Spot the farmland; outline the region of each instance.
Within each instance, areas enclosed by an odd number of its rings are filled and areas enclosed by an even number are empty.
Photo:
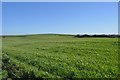
[[[2,46],[3,44],[2,53],[2,78],[8,78],[6,77],[13,78],[116,78],[118,75],[118,39],[116,38],[76,38],[71,35],[64,35],[42,34],[40,35],[31,35],[7,37],[3,37],[3,41]]]

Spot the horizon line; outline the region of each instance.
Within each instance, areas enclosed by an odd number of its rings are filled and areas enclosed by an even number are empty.
[[[25,34],[0,34],[0,36],[5,36],[14,35],[12,36],[17,35],[33,35],[46,34],[62,34],[65,35],[63,34],[70,35],[78,35],[76,34],[85,35],[83,34],[92,35],[120,35],[119,33],[29,33]]]

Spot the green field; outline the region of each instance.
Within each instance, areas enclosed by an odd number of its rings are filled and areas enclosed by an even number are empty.
[[[3,55],[2,58],[3,64],[2,62],[3,74],[3,78],[9,77],[14,78],[116,78],[118,75],[118,39],[116,38],[75,38],[74,36],[70,35],[64,35],[42,34],[40,35],[31,35],[23,36],[9,37],[5,37],[4,36],[2,45],[3,47],[2,51]]]

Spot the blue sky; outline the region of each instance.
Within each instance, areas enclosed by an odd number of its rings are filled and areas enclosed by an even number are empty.
[[[118,2],[120,0],[2,0],[2,2]]]
[[[3,25],[2,30],[3,30],[3,34],[36,34],[55,33],[65,33],[70,34],[68,33],[75,34],[86,34],[84,33],[93,34],[98,33],[105,34],[118,33],[118,3],[112,2],[3,2],[2,5],[2,21]]]

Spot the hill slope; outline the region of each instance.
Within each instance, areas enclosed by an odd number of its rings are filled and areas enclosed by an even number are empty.
[[[2,49],[3,55],[3,78],[9,77],[12,78],[111,78],[116,78],[118,74],[118,39],[116,38],[74,38],[73,36],[65,35],[25,35],[25,36],[18,37],[20,36],[8,37],[3,38],[3,51]]]

